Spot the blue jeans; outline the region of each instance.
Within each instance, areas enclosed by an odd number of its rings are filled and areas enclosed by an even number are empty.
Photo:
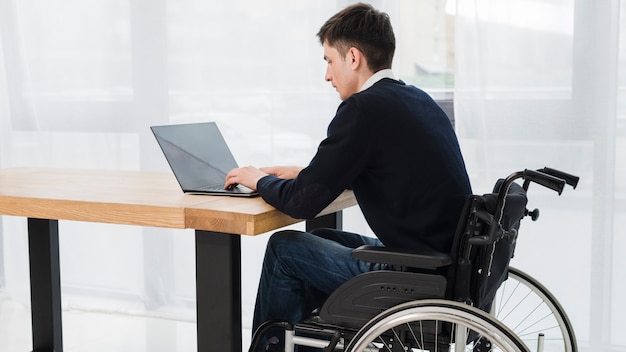
[[[295,323],[308,317],[314,309],[320,307],[328,296],[343,283],[356,275],[372,270],[385,269],[386,265],[367,263],[351,257],[351,250],[362,245],[383,245],[378,239],[332,229],[316,229],[310,233],[291,230],[277,232],[271,236],[266,249],[256,301],[253,324],[253,333],[264,321],[273,320]]]

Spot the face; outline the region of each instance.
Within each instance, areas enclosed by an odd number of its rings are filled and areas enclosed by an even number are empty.
[[[354,69],[350,51],[343,57],[338,50],[330,46],[326,42],[323,44],[324,52],[324,59],[327,63],[327,67],[325,76],[325,80],[331,83],[333,87],[338,91],[341,100],[344,100],[353,94],[358,92],[360,87],[358,85],[357,75]]]

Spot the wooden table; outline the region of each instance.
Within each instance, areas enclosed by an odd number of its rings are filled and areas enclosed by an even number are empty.
[[[44,168],[0,169],[0,215],[24,216],[28,218],[28,224],[33,340],[33,351],[62,351],[61,295],[59,258],[58,219],[181,229],[195,229],[197,320],[198,351],[214,351],[218,345],[220,351],[241,351],[241,239],[239,235],[257,235],[301,221],[283,214],[259,198],[225,197],[183,194],[173,176],[168,173],[157,173],[122,171],[50,169]],[[315,219],[307,221],[307,229],[323,226],[341,228],[341,210],[357,204],[351,192],[346,191]]]

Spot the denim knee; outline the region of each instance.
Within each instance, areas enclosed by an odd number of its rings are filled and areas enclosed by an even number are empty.
[[[269,239],[267,244],[268,250],[276,251],[280,247],[290,246],[290,243],[294,243],[296,245],[301,245],[302,243],[301,236],[303,232],[295,230],[284,230],[273,233]],[[277,251],[281,252],[285,249],[282,248]]]

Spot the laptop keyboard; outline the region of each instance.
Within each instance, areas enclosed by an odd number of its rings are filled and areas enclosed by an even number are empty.
[[[215,191],[224,191],[224,184],[222,183],[218,184],[215,184],[211,185],[203,186],[199,188],[200,190]]]

